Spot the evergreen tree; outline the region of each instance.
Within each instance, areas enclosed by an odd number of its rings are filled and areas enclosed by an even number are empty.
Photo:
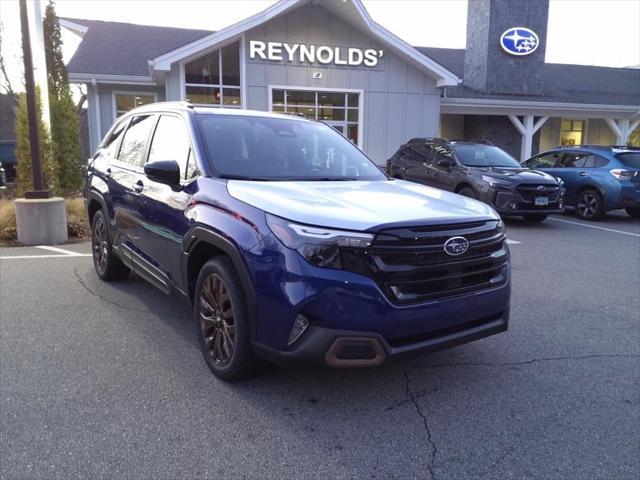
[[[80,137],[80,124],[68,81],[68,75],[62,56],[62,40],[59,22],[52,1],[47,5],[44,21],[45,59],[46,58],[48,82],[52,148],[52,159],[53,187],[57,194],[66,194],[79,192],[82,182],[82,167]]]
[[[18,95],[18,106],[16,110],[16,147],[17,161],[16,172],[17,192],[19,196],[23,195],[25,191],[33,190],[33,180],[28,118],[26,96],[25,92]],[[51,143],[46,125],[43,120],[40,89],[36,87],[36,105],[37,123],[40,139],[41,169],[43,180],[43,188],[48,188],[50,176]]]

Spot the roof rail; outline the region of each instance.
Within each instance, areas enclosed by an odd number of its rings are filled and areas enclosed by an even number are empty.
[[[449,142],[448,140],[443,138],[437,137],[418,137],[410,139],[407,143],[408,144],[413,143],[424,142],[428,142],[444,144],[448,144]]]

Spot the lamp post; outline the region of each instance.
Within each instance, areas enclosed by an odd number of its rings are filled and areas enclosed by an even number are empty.
[[[25,198],[29,199],[46,198],[50,198],[51,194],[49,190],[43,188],[41,165],[40,144],[37,116],[35,84],[28,19],[26,0],[20,0],[20,10],[22,37],[22,43],[25,75],[26,97],[29,130],[30,148],[33,176],[33,190],[25,193]]]
[[[36,95],[27,10],[26,0],[20,0],[20,10],[24,64],[30,147],[34,189],[25,193],[25,198],[19,198],[15,200],[15,211],[18,242],[29,245],[48,245],[62,243],[67,241],[67,222],[64,199],[59,197],[51,197],[51,192],[44,188],[42,179],[40,143],[36,103]],[[42,21],[37,17],[35,21]]]

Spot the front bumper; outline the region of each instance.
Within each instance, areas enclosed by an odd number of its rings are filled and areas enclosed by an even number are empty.
[[[418,335],[409,342],[390,342],[378,333],[332,329],[315,326],[309,327],[302,340],[290,350],[280,351],[254,342],[254,351],[260,356],[280,365],[308,365],[338,368],[374,367],[394,361],[404,359],[453,347],[506,331],[508,327],[509,308],[496,315],[452,327],[434,331],[423,335]]]
[[[353,272],[314,267],[303,260],[298,253],[275,244],[271,235],[247,257],[256,288],[255,318],[252,331],[252,342],[255,353],[278,364],[309,364],[334,367],[376,366],[396,359],[447,348],[505,331],[508,327],[510,294],[510,268],[508,263],[503,267],[502,274],[505,282],[488,289],[417,303],[402,305],[392,303],[373,279]],[[310,326],[292,345],[288,345],[288,338],[297,315],[302,315],[308,319]],[[341,353],[347,348],[347,358]]]
[[[504,216],[530,214],[547,214],[560,213],[564,212],[565,207],[564,202],[564,188],[554,195],[543,193],[537,196],[548,197],[548,205],[540,206],[535,205],[535,195],[531,195],[523,196],[517,189],[511,190],[496,190],[490,189],[485,195],[486,201],[492,204],[498,213]]]

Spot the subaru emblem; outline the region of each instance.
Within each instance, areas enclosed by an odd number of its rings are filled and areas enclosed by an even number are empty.
[[[469,243],[466,238],[460,236],[450,238],[445,242],[444,246],[444,250],[448,255],[455,256],[462,255],[467,251],[469,247]]]
[[[523,27],[514,27],[505,31],[500,38],[500,44],[504,51],[511,55],[520,56],[528,55],[534,52],[539,47],[539,39],[537,34],[529,28]]]

